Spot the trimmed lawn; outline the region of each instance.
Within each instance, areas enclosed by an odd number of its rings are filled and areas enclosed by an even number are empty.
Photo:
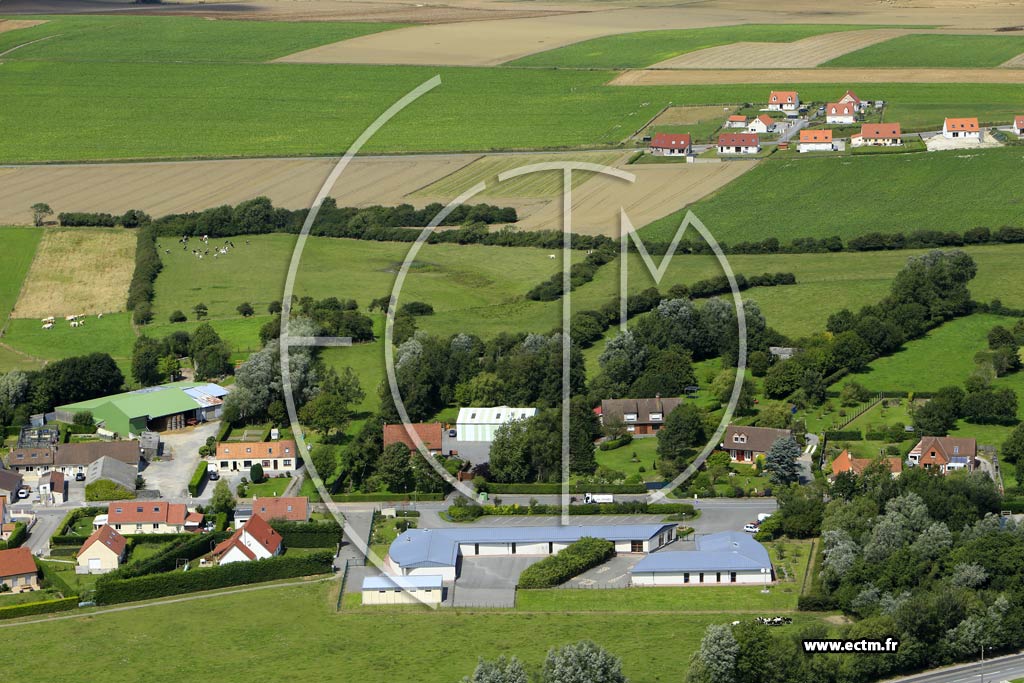
[[[69,533],[72,535],[77,535],[87,537],[93,532],[93,522],[95,518],[94,516],[87,516],[79,519]]]
[[[94,574],[77,574],[75,571],[76,563],[73,557],[70,562],[54,562],[56,561],[43,562],[48,571],[53,571],[69,585],[73,589],[82,594],[82,592],[92,590],[95,586],[96,581],[100,575]]]
[[[6,324],[8,317],[16,302],[33,259],[40,240],[43,234],[42,230],[36,228],[2,227],[0,231],[0,240],[5,248],[0,253],[0,324]]]
[[[25,593],[13,593],[7,592],[0,594],[0,608],[55,599],[59,597],[57,591],[45,590],[39,590]]]
[[[147,559],[161,552],[171,545],[170,543],[133,543],[128,562],[136,562]]]
[[[613,450],[604,451],[599,449],[595,449],[595,458],[598,464],[623,473],[628,476],[639,475],[646,481],[657,481],[661,479],[654,465],[657,458],[657,445],[658,441],[656,437],[646,437],[642,438],[634,438],[630,443]],[[641,466],[646,471],[640,472]],[[632,461],[635,455],[637,462]]]
[[[291,482],[293,478],[283,477],[273,477],[264,482],[257,484],[249,483],[247,486],[247,497],[252,498],[280,497]]]
[[[822,65],[828,67],[995,67],[1024,52],[1024,39],[1018,36],[962,35],[927,34],[901,36],[845,54]]]
[[[15,350],[42,359],[53,360],[96,352],[108,353],[116,360],[130,362],[135,336],[131,326],[131,314],[127,313],[106,314],[103,318],[90,317],[83,328],[72,328],[62,320],[58,321],[51,330],[42,330],[38,319],[10,319],[3,341]]]

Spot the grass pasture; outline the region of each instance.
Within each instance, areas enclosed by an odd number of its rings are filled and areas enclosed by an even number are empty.
[[[82,314],[110,313],[124,310],[128,287],[133,273],[136,238],[135,232],[122,229],[53,228],[45,230],[23,288],[12,315],[18,318],[36,318]]]
[[[847,238],[872,232],[909,232],[920,228],[960,232],[979,225],[996,227],[1020,224],[1022,205],[1014,174],[1024,160],[1024,151],[1013,147],[986,150],[781,160],[769,159],[709,197],[689,206],[720,242],[756,241],[774,236],[784,243],[795,237],[825,237],[837,235]],[[642,228],[640,233],[649,240],[669,241],[681,218],[676,213]],[[955,177],[956,192],[940,191]],[[785,198],[780,197],[780,189],[785,188]]]
[[[632,32],[592,39],[521,58],[507,63],[511,66],[572,68],[605,68],[612,69],[645,67],[684,54],[707,48],[739,42],[764,42],[787,43],[822,34],[877,27],[854,25],[804,24],[788,25],[784,24],[768,25],[744,25],[706,28]]]
[[[98,352],[109,353],[115,360],[130,362],[135,336],[131,326],[131,316],[128,312],[106,315],[102,318],[89,317],[83,327],[71,328],[67,322],[59,319],[51,330],[43,330],[38,320],[17,318],[10,321],[3,338],[4,343],[14,349],[37,359],[52,360]]]
[[[6,323],[7,318],[14,307],[37,250],[43,231],[35,228],[0,227],[0,238],[4,247],[0,252],[0,321]]]
[[[915,67],[995,67],[1024,52],[1024,38],[1010,34],[997,36],[988,35],[924,34],[900,36],[841,56],[821,65],[827,67],[881,67],[886,68]]]

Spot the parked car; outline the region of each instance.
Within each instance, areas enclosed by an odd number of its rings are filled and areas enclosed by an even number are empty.
[[[79,482],[83,482],[86,480],[86,476],[84,472],[80,472],[75,474],[75,481]]]
[[[759,526],[753,523],[749,523],[744,526],[744,531],[750,533],[757,533],[759,530]]]
[[[211,481],[216,481],[220,479],[219,471],[214,470],[208,470],[208,479]]]
[[[448,432],[448,436],[452,438],[456,438],[457,433],[456,429],[449,429]]]
[[[18,490],[17,495],[19,499],[26,499],[30,496],[31,490],[28,486],[24,486]]]

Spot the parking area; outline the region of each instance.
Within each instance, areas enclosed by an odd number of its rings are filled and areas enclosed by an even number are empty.
[[[450,592],[453,607],[513,607],[515,600],[515,588],[520,574],[529,566],[543,559],[542,557],[462,557],[460,561],[459,574],[454,587]]]
[[[150,490],[159,490],[162,497],[174,500],[189,500],[188,484],[199,460],[199,448],[204,445],[208,437],[216,436],[220,422],[210,422],[186,429],[160,434],[163,444],[162,457],[148,464],[140,473],[146,481],[146,487]],[[212,492],[212,487],[199,497],[208,499]]]
[[[561,586],[563,588],[622,588],[630,586],[629,570],[646,555],[640,554],[621,554],[614,557],[606,562],[575,577]],[[666,546],[671,550],[683,549],[676,547],[678,541]]]

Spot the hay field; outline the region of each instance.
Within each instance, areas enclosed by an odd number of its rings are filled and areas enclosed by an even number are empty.
[[[17,166],[0,168],[0,223],[27,224],[31,221],[30,203],[42,197],[57,211],[89,211],[121,213],[130,208],[139,208],[154,216],[203,209],[223,204],[234,204],[260,195],[270,197],[275,205],[290,208],[308,207],[336,160],[328,158],[297,159],[293,158],[124,164]],[[441,155],[394,158],[355,158],[331,192],[340,205],[363,206],[374,204],[390,205],[409,201],[405,195],[454,171],[477,158],[473,155]]]
[[[1024,70],[1013,69],[951,68],[803,68],[799,69],[637,69],[624,72],[611,81],[611,85],[626,86],[671,86],[715,84],[814,84],[818,83],[927,84],[1024,84]],[[766,93],[771,86],[762,86]]]
[[[7,19],[0,19],[0,33],[3,33],[7,32],[39,25],[45,23],[45,20],[29,20]]]
[[[75,314],[111,313],[124,310],[128,287],[133,272],[136,237],[134,232],[121,229],[61,229],[46,229],[43,235],[20,296],[11,315],[16,318],[37,318]]]
[[[803,68],[813,67],[845,54],[907,34],[905,29],[871,29],[827,34],[809,37],[793,42],[739,42],[698,50],[659,62],[652,68],[681,69],[722,69]]]

